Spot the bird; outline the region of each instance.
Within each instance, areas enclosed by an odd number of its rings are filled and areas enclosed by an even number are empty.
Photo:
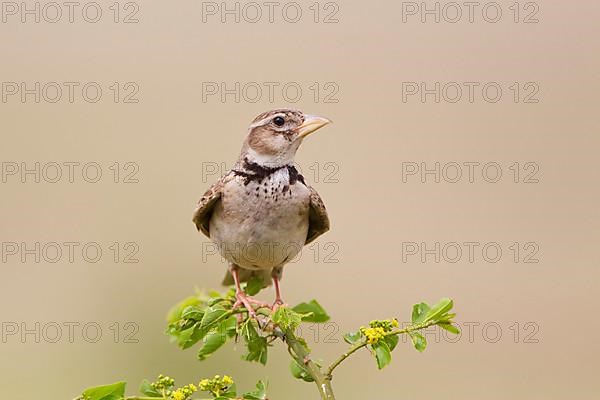
[[[320,116],[305,114],[298,110],[282,108],[260,113],[250,124],[239,156],[233,167],[211,186],[199,200],[193,216],[193,221],[197,229],[213,241],[229,265],[222,285],[235,285],[235,299],[234,308],[245,307],[251,316],[256,316],[252,305],[268,306],[245,293],[240,284],[255,278],[260,280],[263,288],[273,284],[275,288],[275,302],[270,306],[273,310],[284,304],[281,293],[280,282],[284,265],[295,258],[301,249],[329,230],[330,222],[324,203],[316,190],[309,185],[300,173],[294,159],[297,151],[304,139],[333,121]]]

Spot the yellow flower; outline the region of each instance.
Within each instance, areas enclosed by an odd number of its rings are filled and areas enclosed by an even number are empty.
[[[224,375],[221,379],[220,375],[216,375],[211,379],[202,379],[199,384],[200,390],[209,392],[215,396],[218,397],[222,391],[226,390],[229,387],[234,384],[233,380],[229,375]],[[190,394],[197,390],[196,386],[189,385]]]
[[[385,336],[385,332],[384,328],[380,327],[376,327],[374,328],[361,328],[361,330],[364,335],[367,339],[367,343],[372,344],[376,343]]]
[[[199,383],[200,390],[205,391],[209,391],[210,389],[210,385],[211,383],[209,379],[202,379]]]
[[[175,391],[171,394],[171,396],[173,400],[185,400],[186,397],[179,389]]]

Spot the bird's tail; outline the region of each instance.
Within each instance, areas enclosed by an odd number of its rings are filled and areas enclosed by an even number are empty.
[[[267,270],[250,270],[239,268],[239,274],[240,282],[246,282],[253,278],[257,276],[263,280],[263,289],[271,285],[271,271]],[[234,284],[234,280],[231,273],[228,269],[221,285],[230,286]]]

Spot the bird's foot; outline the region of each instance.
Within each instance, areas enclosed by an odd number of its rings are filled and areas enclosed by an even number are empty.
[[[270,308],[270,306],[265,303],[253,298],[242,291],[238,291],[235,296],[236,300],[232,307],[234,310],[242,307],[245,308],[251,318],[258,320],[256,310],[263,308]]]
[[[284,303],[282,299],[278,298],[277,298],[270,308],[272,308],[271,309],[273,313],[277,311],[280,307],[285,307],[288,305]]]

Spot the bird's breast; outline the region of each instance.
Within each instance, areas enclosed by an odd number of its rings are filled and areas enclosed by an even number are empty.
[[[273,268],[293,259],[300,251],[305,242],[308,230],[308,215],[310,196],[309,190],[300,180],[291,180],[288,169],[281,169],[260,180],[246,180],[236,177],[225,186],[220,204],[216,207],[210,222],[211,239],[216,242],[225,258],[245,268],[258,269]]]

